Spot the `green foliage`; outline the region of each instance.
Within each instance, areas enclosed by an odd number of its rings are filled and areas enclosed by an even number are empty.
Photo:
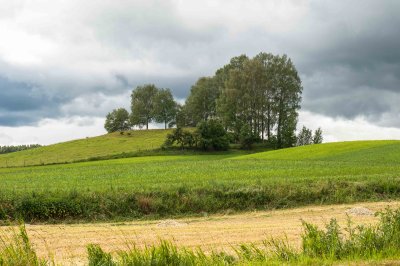
[[[90,244],[87,248],[88,258],[88,265],[91,266],[112,266],[117,265],[112,259],[112,258],[111,254],[104,252],[99,245],[94,244]]]
[[[311,129],[309,129],[304,126],[303,126],[301,130],[297,136],[296,146],[301,146],[315,144],[321,144],[323,140],[322,132],[321,128],[318,128],[313,135]]]
[[[313,138],[313,144],[321,144],[323,140],[322,131],[322,129],[321,128],[317,128],[319,129],[315,130]]]
[[[164,126],[166,130],[168,125],[169,128],[170,127],[176,123],[177,105],[174,99],[170,90],[168,89],[159,89],[156,94],[154,100],[154,106],[153,111],[154,117],[156,122],[160,123],[164,123]]]
[[[49,262],[43,259],[38,258],[38,257],[32,246],[30,242],[24,225],[21,225],[18,232],[12,232],[11,238],[0,235],[0,266],[6,266],[10,265],[21,266],[42,266],[49,265]]]
[[[253,144],[259,141],[259,136],[253,133],[249,125],[247,124],[246,124],[242,126],[240,133],[240,143],[242,148],[245,149],[251,149]]]
[[[230,131],[234,132],[238,136],[243,125],[247,124],[251,129],[254,134],[263,139],[265,134],[268,140],[272,139],[274,132],[277,137],[276,144],[277,148],[281,148],[294,146],[295,142],[294,132],[296,128],[297,120],[297,112],[300,107],[302,89],[301,82],[296,69],[290,59],[286,55],[280,56],[276,56],[271,54],[261,53],[251,59],[245,56],[233,58],[229,64],[218,70],[214,79],[221,80],[220,84],[221,92],[220,96],[217,100],[217,115],[222,121],[225,127]]]
[[[159,89],[155,85],[151,84],[146,84],[148,85],[139,86],[134,90],[132,91],[131,98],[131,111],[132,111],[130,120],[132,125],[141,127],[146,126],[146,129],[148,129],[148,125],[154,118],[154,114],[155,98]]]
[[[297,137],[297,141],[296,145],[299,146],[301,146],[313,144],[313,140],[312,131],[304,126],[303,126]]]
[[[0,146],[0,154],[12,153],[13,152],[22,151],[37,148],[42,147],[41,145],[37,144],[29,144],[31,145],[26,145],[8,146]]]
[[[117,131],[121,131],[129,130],[130,128],[129,118],[129,114],[127,110],[123,108],[118,108],[120,109],[115,109],[110,113],[107,114],[105,124],[104,126],[108,133],[112,133]]]
[[[183,149],[186,148],[193,148],[196,144],[196,137],[195,133],[190,132],[192,131],[182,129],[182,128],[178,127],[171,132],[173,133],[168,134],[166,139],[162,147],[167,148],[171,148],[175,143]]]
[[[302,246],[304,255],[314,258],[320,258],[334,260],[352,259],[357,258],[367,259],[377,257],[385,257],[392,256],[400,252],[400,210],[394,210],[387,209],[386,211],[379,213],[380,221],[378,225],[374,226],[359,226],[353,227],[350,220],[344,233],[334,218],[326,226],[325,230],[321,230],[316,226],[309,223],[303,222],[304,232],[302,236]]]
[[[198,145],[201,149],[206,150],[227,150],[229,147],[229,140],[226,131],[222,125],[218,120],[210,120],[204,121],[199,123],[196,131],[198,135]]]
[[[191,89],[190,94],[185,103],[186,113],[188,117],[188,124],[184,126],[196,126],[199,122],[207,120],[216,116],[216,100],[219,95],[219,91],[216,83],[213,78],[206,77],[202,77],[198,79],[195,85],[193,85]]]

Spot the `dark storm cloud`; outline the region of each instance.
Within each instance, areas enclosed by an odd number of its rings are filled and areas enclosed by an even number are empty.
[[[301,56],[299,68],[304,84],[304,109],[334,117],[338,116],[352,119],[358,116],[364,116],[372,122],[379,124],[382,115],[389,113],[396,115],[400,109],[393,99],[400,99],[400,37],[400,18],[397,13],[400,8],[400,1],[348,1],[331,6],[318,3],[315,8],[320,11],[314,14],[313,20],[308,21],[308,26],[312,27],[311,23],[323,24],[324,26],[309,36],[311,51],[306,46],[299,49],[305,53]],[[400,122],[391,124],[391,126],[400,126]]]
[[[58,110],[57,105],[64,100],[57,98],[50,98],[40,93],[40,89],[36,85],[19,82],[15,82],[0,76],[0,125],[12,126],[16,126],[33,123],[33,122],[37,121],[37,117],[54,117],[58,115]]]

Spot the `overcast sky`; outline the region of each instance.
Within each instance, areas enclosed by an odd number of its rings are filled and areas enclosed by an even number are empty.
[[[214,71],[228,62],[231,57],[243,54],[253,56],[261,51],[288,55],[294,62],[300,74],[304,89],[299,126],[305,125],[314,129],[321,125],[326,141],[365,139],[400,139],[400,1],[369,0],[349,1],[251,0],[211,1],[166,0],[162,1],[94,0],[51,0],[19,1],[0,0],[0,145],[31,143],[46,144],[105,133],[103,126],[105,114],[117,107],[129,107],[129,92],[138,85],[148,83],[171,88],[176,99],[182,100],[187,96],[191,86],[199,77],[213,75]]]

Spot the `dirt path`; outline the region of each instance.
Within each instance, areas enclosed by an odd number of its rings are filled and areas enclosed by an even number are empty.
[[[179,246],[194,247],[200,246],[206,249],[227,249],[232,245],[247,242],[259,242],[270,237],[284,237],[285,233],[294,246],[300,244],[301,226],[301,219],[317,224],[323,225],[333,217],[337,218],[340,224],[344,225],[346,221],[346,210],[356,207],[365,207],[375,212],[388,206],[395,207],[400,207],[400,201],[394,202],[365,203],[346,205],[339,205],[308,207],[286,210],[252,212],[232,215],[215,215],[208,217],[158,221],[136,221],[121,223],[86,224],[66,225],[27,225],[27,230],[32,242],[41,257],[52,254],[56,262],[68,265],[82,265],[86,260],[86,246],[90,243],[100,244],[106,251],[115,251],[128,248],[126,246],[135,244],[139,246],[156,243],[161,239],[171,240]],[[355,223],[371,224],[377,221],[376,217],[369,215],[350,215]]]

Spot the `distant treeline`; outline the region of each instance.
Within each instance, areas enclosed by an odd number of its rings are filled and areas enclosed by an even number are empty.
[[[28,144],[30,145],[26,145],[8,146],[0,146],[0,154],[4,154],[9,153],[20,151],[27,150],[35,148],[42,147],[41,145],[37,144]]]

